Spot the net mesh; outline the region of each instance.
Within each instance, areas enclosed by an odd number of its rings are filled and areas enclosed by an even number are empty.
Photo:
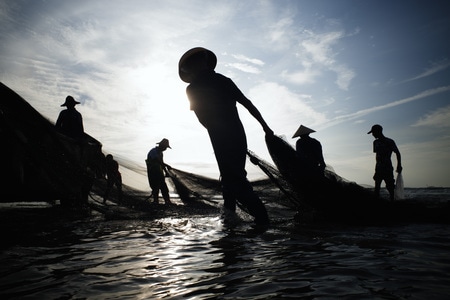
[[[101,143],[85,133],[82,143],[66,137],[56,131],[53,124],[45,118],[21,97],[6,86],[0,83],[0,139],[2,143],[0,150],[0,171],[3,180],[0,181],[0,193],[3,202],[12,199],[26,200],[30,198],[36,200],[53,200],[62,198],[73,199],[78,199],[85,196],[95,173],[100,166],[93,162],[99,162],[97,155],[101,154]]]
[[[250,182],[253,189],[265,203],[272,203],[300,211],[310,211],[314,209],[341,209],[354,203],[365,203],[360,201],[370,199],[373,193],[369,190],[336,174],[330,166],[326,168],[324,178],[317,179],[311,176],[304,176],[296,163],[295,149],[281,137],[276,136],[266,141],[269,152],[275,165],[259,157],[255,152],[248,150],[247,154],[250,161],[264,172],[267,178]],[[204,204],[219,207],[222,201],[221,185],[219,180],[193,173],[169,166],[167,172],[171,184],[183,203],[188,206]],[[146,177],[145,169],[119,157],[118,160],[120,164]],[[137,198],[144,199],[149,197],[142,194]],[[131,190],[124,190],[131,196]]]
[[[179,195],[182,202],[188,204],[197,201],[201,201],[215,204],[220,203],[223,199],[221,193],[221,185],[219,180],[214,179],[196,174],[183,171],[172,167],[168,172],[176,191]],[[277,202],[283,205],[289,206],[293,206],[284,194],[280,194],[280,190],[274,185],[274,182],[269,179],[262,179],[250,182],[254,191],[266,202]],[[240,205],[241,209],[245,210],[245,208]]]
[[[373,200],[373,193],[369,190],[336,174],[331,167],[327,166],[323,177],[311,176],[306,175],[301,168],[296,162],[296,151],[289,143],[282,138],[277,136],[273,136],[265,139],[270,155],[290,190],[295,195],[300,205],[311,206],[317,208],[328,209],[338,206],[350,205],[363,200]]]
[[[38,193],[44,198],[53,199],[64,197],[69,193],[75,195],[90,185],[92,180],[99,178],[103,180],[102,168],[104,156],[101,152],[101,143],[88,135],[82,149],[75,143],[65,138],[56,132],[53,124],[43,117],[22,98],[4,85],[0,85],[2,100],[0,104],[0,137],[9,147],[2,147],[1,154],[4,178],[10,178],[2,183],[3,197],[11,186],[16,190],[30,191],[35,198]],[[274,165],[262,159],[249,149],[247,153],[251,162],[256,165],[267,175],[266,179],[251,182],[255,191],[265,203],[271,202],[299,210],[311,208],[330,209],[355,203],[364,199],[371,199],[372,192],[339,176],[329,166],[325,171],[325,177],[306,176],[298,164],[295,149],[281,137],[273,136],[265,140]],[[185,204],[203,203],[217,206],[222,201],[220,181],[174,168],[170,168],[167,172],[180,199]],[[137,206],[140,200],[146,200],[149,196],[134,191],[124,186],[124,197]],[[145,176],[146,170],[118,157],[119,163]],[[17,174],[23,177],[19,180],[9,174]],[[99,195],[106,187],[97,188]],[[27,194],[24,198],[31,196]]]

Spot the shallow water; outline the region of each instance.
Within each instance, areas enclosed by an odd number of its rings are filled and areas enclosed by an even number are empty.
[[[0,295],[2,299],[261,299],[271,298],[324,299],[447,299],[450,294],[450,224],[401,224],[386,226],[353,226],[330,224],[294,224],[290,218],[276,217],[270,228],[264,231],[254,230],[251,222],[244,220],[232,228],[224,226],[219,216],[210,215],[191,218],[165,218],[156,220],[106,221],[99,216],[73,221],[49,220],[45,226],[14,231],[15,237],[1,247]]]

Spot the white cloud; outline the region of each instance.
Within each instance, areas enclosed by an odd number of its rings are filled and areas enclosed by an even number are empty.
[[[263,66],[265,63],[261,60],[254,58],[250,58],[244,55],[240,54],[238,55],[231,55],[235,58],[240,61],[242,61],[246,62],[260,66]]]
[[[329,33],[313,35],[308,39],[301,42],[301,46],[312,59],[315,62],[328,67],[336,63],[335,62],[333,56],[332,46],[337,43],[338,40],[344,36],[343,32],[329,32]]]
[[[450,91],[450,86],[444,86],[442,87],[434,88],[426,90],[410,97],[398,100],[382,105],[360,110],[354,113],[339,116],[335,118],[326,124],[326,128],[327,127],[341,123],[347,121],[352,120],[363,117],[363,116],[387,109],[393,107],[404,104],[414,101],[420,100],[437,94],[444,93]]]
[[[350,69],[344,65],[338,65],[331,67],[331,69],[336,72],[337,76],[336,83],[340,89],[347,91],[351,82],[351,81],[355,76],[355,72]]]
[[[288,81],[295,84],[304,85],[312,84],[316,82],[316,78],[322,73],[317,69],[306,67],[308,68],[290,73],[286,70],[282,71],[281,76],[287,80]]]
[[[243,72],[255,74],[257,74],[261,73],[261,70],[254,66],[248,64],[240,63],[230,63],[225,65],[232,68],[234,68]]]
[[[435,74],[436,73],[440,72],[450,67],[450,61],[447,59],[444,60],[430,64],[432,65],[426,69],[420,74],[412,78],[408,79],[403,82],[406,82],[411,81],[427,77]]]
[[[411,126],[416,127],[428,126],[443,128],[449,128],[450,126],[450,106],[446,106],[427,114],[419,119],[419,120]]]
[[[282,71],[282,77],[292,83],[297,84],[308,85],[316,83],[317,79],[324,74],[325,71],[330,71],[336,74],[337,78],[335,82],[340,90],[348,90],[351,81],[355,76],[354,71],[344,64],[338,62],[335,58],[336,52],[333,47],[345,36],[344,31],[333,31],[321,34],[316,34],[311,31],[304,31],[300,39],[298,51],[295,56],[301,66],[301,70],[291,71],[286,70]]]
[[[290,33],[292,33],[292,31],[293,21],[291,17],[285,17],[278,20],[273,24],[269,26],[268,36],[271,44],[277,45],[277,47],[281,47],[283,48],[291,43],[289,37]]]
[[[250,98],[257,102],[256,106],[267,114],[266,121],[270,124],[276,124],[274,129],[278,132],[288,132],[295,131],[297,126],[301,123],[313,126],[326,122],[326,116],[322,113],[315,110],[307,103],[311,102],[311,95],[295,94],[287,88],[274,82],[265,82],[251,88],[249,92]]]

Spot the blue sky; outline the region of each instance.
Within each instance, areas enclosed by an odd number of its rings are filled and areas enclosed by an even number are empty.
[[[230,77],[258,108],[275,133],[295,145],[292,135],[301,124],[317,130],[311,136],[321,141],[326,163],[344,178],[362,184],[373,184],[374,156],[372,149],[373,136],[366,134],[372,125],[378,123],[383,126],[385,135],[395,140],[402,154],[405,185],[411,187],[450,186],[449,150],[450,144],[450,1],[358,1],[354,0],[280,1],[124,1],[0,0],[0,81],[16,91],[49,120],[55,121],[66,96],[71,95],[82,103],[76,107],[83,114],[85,131],[102,142],[104,151],[113,154],[120,162],[143,168],[147,151],[164,137],[169,139],[173,148],[165,152],[165,161],[176,168],[217,178],[218,172],[207,132],[198,122],[189,105],[185,92],[186,84],[179,79],[177,70],[178,60],[184,52],[193,47],[202,46],[212,50],[219,57],[216,71]],[[262,127],[241,107],[240,114],[247,132],[249,148],[264,159],[271,161],[266,147]],[[248,170],[251,179],[265,176],[249,163]],[[126,174],[125,183],[147,183]]]

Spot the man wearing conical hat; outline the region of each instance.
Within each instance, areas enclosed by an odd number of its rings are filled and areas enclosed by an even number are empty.
[[[79,139],[83,137],[84,131],[82,116],[75,108],[75,104],[76,105],[81,103],[77,101],[70,95],[66,97],[65,102],[60,106],[65,106],[68,108],[61,111],[56,122],[55,127],[62,133],[70,137],[75,139]]]
[[[300,137],[296,143],[296,152],[300,168],[302,168],[302,174],[307,175],[323,176],[326,165],[323,156],[321,143],[317,140],[308,135],[316,131],[303,125],[301,125],[295,133],[292,138]]]
[[[189,50],[181,58],[179,62],[179,76],[185,82],[189,83],[187,90],[187,95],[190,102],[190,109],[194,111],[199,121],[208,131],[220,172],[224,202],[225,214],[236,211],[236,200],[243,204],[255,219],[255,223],[265,225],[269,223],[267,212],[262,202],[254,192],[247,178],[245,168],[247,145],[245,132],[237,112],[236,101],[244,106],[261,125],[267,136],[273,136],[273,132],[266,123],[257,109],[252,103],[238,88],[232,80],[214,71],[217,61],[216,55],[211,51],[200,46]]]

